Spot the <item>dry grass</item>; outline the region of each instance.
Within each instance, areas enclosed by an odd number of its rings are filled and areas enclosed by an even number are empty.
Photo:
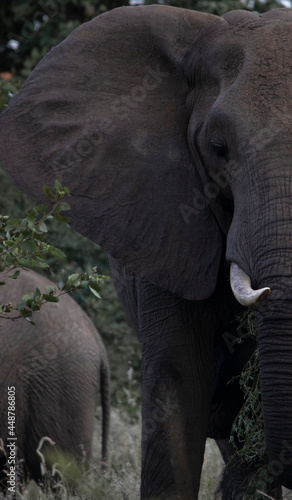
[[[106,473],[102,474],[99,467],[100,457],[100,415],[97,416],[97,420],[94,439],[94,449],[90,471],[82,473],[74,468],[67,467],[62,477],[57,483],[57,499],[62,500],[139,500],[140,470],[140,422],[122,414],[119,410],[113,409],[112,414],[109,469]],[[203,467],[199,500],[214,500],[214,493],[218,485],[223,465],[220,454],[214,441],[208,440],[206,446],[205,458]],[[16,498],[20,500],[53,500],[54,496],[49,488],[45,492],[36,486],[34,482],[30,482],[24,489],[18,491]],[[284,495],[285,500],[292,500],[292,492]],[[5,500],[13,499],[8,495]]]
[[[120,417],[119,413],[115,410],[112,416],[111,457],[110,462],[110,472],[109,472],[112,496],[107,499],[120,500],[139,500],[140,469],[140,438],[141,434],[140,429],[140,422],[132,423]],[[207,440],[203,469],[202,473],[199,500],[211,500],[218,485],[223,466],[223,462],[218,448],[213,440]],[[95,450],[99,447],[95,445]]]

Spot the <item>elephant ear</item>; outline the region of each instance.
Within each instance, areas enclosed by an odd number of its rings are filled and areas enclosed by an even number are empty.
[[[186,98],[189,90],[182,66],[183,57],[194,45],[202,29],[209,25],[225,23],[221,18],[188,10],[164,6],[120,8],[99,16],[75,30],[67,39],[49,52],[32,73],[0,119],[1,135],[0,156],[7,173],[13,182],[37,201],[41,201],[43,184],[52,185],[56,178],[71,190],[71,225],[79,232],[99,244],[130,271],[188,299],[204,299],[214,291],[221,252],[221,237],[212,213],[206,203],[197,202],[202,183],[192,159],[187,141],[187,133],[191,110],[187,109]]]

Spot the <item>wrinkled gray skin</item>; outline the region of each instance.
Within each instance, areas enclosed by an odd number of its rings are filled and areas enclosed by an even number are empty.
[[[271,295],[257,310],[262,397],[266,442],[272,471],[278,483],[292,488],[292,188],[291,158],[292,132],[291,78],[292,12],[288,9],[271,11],[263,15],[241,11],[229,12],[222,17],[164,6],[121,8],[102,15],[77,29],[42,60],[0,119],[1,132],[0,157],[11,180],[37,200],[42,198],[42,184],[52,184],[56,177],[71,189],[71,223],[74,228],[105,248],[111,256],[114,277],[119,295],[140,339],[142,351],[143,424],[141,498],[192,500],[197,498],[206,437],[208,433],[220,441],[228,438],[232,421],[242,401],[239,391],[226,385],[226,380],[240,369],[255,347],[247,339],[232,351],[225,333],[236,336],[234,318],[243,308],[232,295],[228,274],[229,262],[235,263],[249,276],[253,288],[271,287]]]
[[[8,388],[15,387],[15,435],[17,439],[18,457],[24,459],[29,476],[37,481],[41,479],[40,460],[36,452],[41,438],[47,436],[55,442],[57,449],[80,460],[87,460],[91,457],[94,419],[97,397],[100,392],[103,410],[102,451],[102,461],[106,462],[110,412],[109,405],[109,367],[106,352],[100,336],[92,322],[76,302],[69,295],[63,295],[58,304],[46,303],[34,316],[35,327],[22,318],[12,321],[0,318],[0,394],[0,436],[7,446],[8,428],[7,422]],[[44,293],[46,286],[55,284],[32,271],[27,272],[22,270],[18,279],[3,278],[7,286],[0,286],[0,303],[18,302],[25,293],[32,292],[37,288]]]

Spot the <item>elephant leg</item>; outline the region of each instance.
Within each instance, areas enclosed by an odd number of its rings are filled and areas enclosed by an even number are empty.
[[[220,440],[216,440],[217,445],[225,462],[225,468],[222,476],[220,485],[217,491],[217,495],[221,494],[220,499],[223,500],[243,500],[248,498],[248,486],[257,469],[253,464],[242,463],[239,457],[234,457],[235,449],[228,439],[222,439]],[[256,485],[256,489],[262,491],[266,494],[276,500],[282,500],[282,487],[271,478],[271,481],[264,481],[263,479],[259,479],[259,483]]]
[[[141,499],[196,500],[198,493],[207,432],[208,415],[214,377],[213,344],[212,334],[207,331],[201,332],[198,326],[207,319],[202,317],[201,309],[195,310],[194,303],[187,301],[140,278],[137,285],[138,313],[141,345],[142,349],[142,466]]]

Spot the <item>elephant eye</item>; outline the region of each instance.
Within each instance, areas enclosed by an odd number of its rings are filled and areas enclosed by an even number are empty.
[[[229,161],[229,153],[228,148],[225,144],[212,142],[214,143],[211,143],[211,147],[212,153],[217,155],[220,158],[224,159],[226,162]]]

